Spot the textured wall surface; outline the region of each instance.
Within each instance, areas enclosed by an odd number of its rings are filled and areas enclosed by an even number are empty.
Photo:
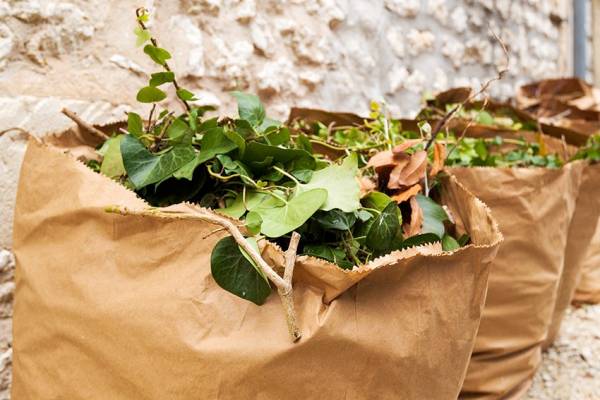
[[[0,95],[0,130],[19,126],[36,135],[62,129],[71,123],[58,112],[64,104],[77,111],[87,120],[97,122],[118,118],[130,106],[136,108],[135,95],[155,67],[134,43],[135,6],[145,5],[154,14],[150,26],[162,45],[173,53],[172,66],[184,85],[196,93],[200,103],[218,105],[226,112],[233,112],[229,90],[240,89],[258,93],[267,104],[271,115],[284,118],[291,105],[311,106],[342,111],[366,112],[369,100],[385,100],[393,115],[411,116],[418,108],[422,94],[464,84],[476,86],[495,75],[497,67],[505,62],[501,47],[490,32],[488,26],[503,39],[510,51],[510,69],[506,79],[492,88],[492,93],[499,97],[510,95],[519,82],[567,73],[570,54],[567,46],[568,14],[566,0],[167,0],[159,1],[141,0],[0,0]],[[10,248],[12,216],[17,178],[26,135],[15,130],[0,138],[0,248]],[[14,264],[9,252],[1,252],[0,260],[0,399],[8,397],[7,389],[10,379],[10,322]],[[102,101],[122,105],[116,111]]]

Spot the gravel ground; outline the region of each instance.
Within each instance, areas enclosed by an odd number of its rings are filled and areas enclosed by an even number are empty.
[[[560,334],[554,345],[544,353],[542,366],[536,375],[532,386],[524,400],[600,400],[600,305],[589,305],[578,307],[571,307],[563,321]]]

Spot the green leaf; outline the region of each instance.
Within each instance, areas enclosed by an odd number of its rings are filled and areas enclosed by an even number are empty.
[[[257,272],[255,268],[242,253],[233,237],[229,236],[220,240],[213,249],[211,256],[211,273],[217,284],[224,289],[235,295],[258,305],[262,305],[271,293],[271,289],[267,280]]]
[[[256,95],[236,91],[231,93],[236,99],[238,103],[238,112],[240,118],[248,121],[255,127],[261,126],[266,116],[265,110],[260,100]]]
[[[151,44],[147,44],[144,48],[144,52],[156,63],[162,66],[166,63],[166,60],[170,59],[171,55],[168,51],[162,48],[157,47]]]
[[[120,146],[122,139],[127,135],[119,135],[109,139],[104,143],[101,150],[103,157],[102,163],[100,169],[101,173],[111,178],[116,178],[125,175],[125,170],[121,153]]]
[[[310,169],[298,169],[291,172],[292,176],[293,176],[299,181],[303,183],[308,183],[312,178],[314,171]]]
[[[459,243],[451,236],[447,234],[445,234],[442,238],[442,247],[443,251],[452,251],[457,249],[461,247]]]
[[[242,157],[244,153],[246,146],[246,142],[244,138],[240,134],[235,131],[229,130],[230,129],[225,129],[224,131],[224,135],[234,143],[235,143],[237,147],[239,150],[240,157]]]
[[[226,174],[230,175],[234,174],[238,174],[242,176],[246,176],[251,177],[251,173],[249,172],[247,167],[240,161],[236,159],[235,160],[227,155],[218,154],[216,157],[222,165],[224,169]]]
[[[249,232],[254,235],[260,233],[262,223],[262,219],[259,213],[258,213],[254,211],[250,211],[247,215],[245,219],[245,225]]]
[[[137,101],[144,103],[153,103],[163,101],[166,97],[166,93],[159,89],[150,85],[139,90],[136,97]]]
[[[258,130],[261,132],[265,132],[270,128],[277,128],[282,126],[282,122],[266,117],[265,117],[262,123],[258,126]]]
[[[327,200],[320,209],[328,211],[336,208],[346,212],[353,212],[361,207],[360,200],[360,188],[356,178],[358,171],[357,155],[354,153],[344,159],[341,165],[334,164],[325,168],[314,172],[311,180],[306,184],[300,184],[298,188],[298,193],[302,193],[314,189],[324,189],[328,192]]]
[[[444,209],[432,199],[421,194],[416,195],[416,199],[423,213],[423,222],[422,233],[432,233],[436,235],[441,239],[444,235],[445,229],[443,222],[448,220],[448,217]]]
[[[314,218],[324,229],[328,229],[346,231],[351,229],[354,225],[356,223],[357,217],[354,213],[346,213],[338,209],[334,209],[329,211],[320,211],[315,214]]]
[[[486,111],[482,110],[483,111],[479,111],[476,118],[476,122],[483,125],[487,125],[490,126],[495,124],[494,122],[494,118],[491,114]]]
[[[404,249],[417,246],[439,242],[440,238],[436,235],[431,233],[426,233],[424,234],[415,235],[405,239],[402,243],[401,249]]]
[[[296,149],[290,149],[258,143],[259,142],[251,141],[246,144],[246,149],[243,155],[242,160],[251,167],[258,170],[263,170],[275,163],[287,164],[292,161],[301,160],[309,166],[315,167],[315,161],[313,156],[305,151]]]
[[[398,206],[395,202],[390,202],[384,209],[381,214],[376,217],[371,225],[366,237],[366,245],[373,250],[386,251],[393,249],[396,245],[398,240],[401,228],[400,212]]]
[[[157,155],[152,154],[138,139],[130,135],[125,135],[121,142],[120,147],[121,152],[125,169],[129,178],[137,190],[148,185],[162,181],[168,178],[177,170],[194,158],[195,152],[192,146],[188,145],[178,145],[164,153]]]
[[[265,280],[269,284],[268,280],[266,276],[262,270],[256,263],[252,258],[249,253],[248,253],[238,244],[239,249],[242,254],[246,259]],[[256,238],[252,237],[246,237],[245,240],[256,252],[260,254],[260,250]]]
[[[149,82],[149,85],[154,87],[159,86],[165,83],[172,82],[173,82],[175,78],[174,73],[170,71],[165,71],[167,72],[160,72],[151,74],[151,78]]]
[[[324,259],[337,265],[344,269],[353,269],[353,264],[346,259],[346,255],[344,251],[340,249],[325,245],[308,244],[310,245],[305,245],[302,253],[306,255]]]
[[[217,209],[216,211],[221,214],[227,215],[233,218],[238,218],[238,219],[242,217],[246,211],[246,209],[243,203],[242,193],[238,193],[235,199],[228,204],[227,203],[227,207]]]
[[[461,246],[459,247],[464,247],[470,240],[470,236],[467,234],[462,234],[458,240],[458,244]]]
[[[281,127],[283,128],[276,128],[264,134],[270,144],[276,146],[285,144],[289,143],[290,139],[290,134],[289,129]]]
[[[193,101],[198,100],[193,93],[187,90],[182,88],[183,89],[179,89],[176,91],[177,97],[184,101]]]
[[[306,135],[300,132],[296,140],[296,144],[298,148],[306,151],[312,154],[313,152],[312,144]]]
[[[180,142],[184,141],[183,139],[186,135],[190,136],[189,139],[191,142],[191,134],[192,132],[188,124],[180,117],[173,120],[169,126],[166,131],[167,135],[172,142]]]
[[[279,237],[288,233],[296,229],[306,222],[321,206],[327,200],[327,191],[322,189],[312,189],[296,196],[283,205],[277,207],[273,205],[273,201],[264,201],[253,210],[260,215],[262,219],[261,233],[269,237]]]
[[[204,134],[200,143],[200,151],[194,159],[173,174],[174,177],[180,179],[184,178],[190,180],[192,179],[194,171],[197,167],[207,161],[212,159],[219,154],[225,154],[233,150],[238,146],[225,136],[221,127],[209,128]]]
[[[375,209],[381,211],[386,208],[389,203],[394,201],[390,197],[383,193],[376,191],[371,192],[361,200],[364,207],[369,208]]]
[[[138,114],[133,112],[129,112],[128,115],[127,127],[127,131],[132,135],[138,138],[144,134],[143,122],[141,116]]]
[[[138,47],[142,45],[151,39],[151,35],[149,31],[138,26],[134,29],[134,33],[136,36],[136,47]]]

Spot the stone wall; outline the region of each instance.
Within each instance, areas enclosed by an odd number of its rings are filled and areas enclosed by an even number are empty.
[[[385,101],[393,115],[411,116],[419,107],[422,94],[458,85],[478,85],[496,74],[496,68],[506,62],[501,47],[488,28],[500,36],[510,51],[509,72],[504,81],[493,86],[492,93],[499,97],[512,95],[515,85],[525,81],[568,73],[570,53],[568,47],[569,2],[565,0],[166,0],[160,1],[140,0],[0,0],[0,95],[0,130],[18,126],[35,135],[61,130],[71,123],[58,112],[65,104],[93,123],[119,118],[128,107],[136,108],[135,95],[155,67],[134,43],[135,6],[145,5],[153,14],[150,26],[162,45],[171,51],[174,58],[171,64],[185,86],[193,90],[202,104],[219,105],[224,112],[233,112],[233,105],[228,91],[239,89],[258,93],[268,106],[271,115],[283,118],[292,104],[363,113],[367,111],[369,100]],[[0,137],[0,248],[10,249],[12,216],[17,178],[26,136],[23,132],[13,131]],[[10,380],[10,322],[14,264],[8,251],[0,253],[0,387],[0,399],[8,397],[7,387]],[[121,105],[115,111],[107,102]]]

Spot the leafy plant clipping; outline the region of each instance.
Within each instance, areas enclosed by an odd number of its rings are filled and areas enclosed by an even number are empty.
[[[233,92],[238,105],[238,117],[220,118],[205,115],[211,108],[196,106],[193,93],[181,86],[169,64],[171,54],[159,45],[147,28],[148,15],[145,9],[137,9],[137,45],[159,68],[136,96],[138,102],[152,104],[147,119],[132,111],[128,114],[127,127],[110,137],[79,120],[77,122],[103,140],[98,152],[102,159],[95,170],[129,187],[153,206],[144,210],[131,210],[117,206],[108,207],[107,211],[121,214],[204,221],[219,227],[213,233],[225,231],[229,233],[216,243],[211,255],[211,273],[217,284],[230,293],[259,305],[266,302],[275,286],[283,304],[291,337],[297,341],[300,337],[293,301],[292,276],[297,254],[321,258],[345,269],[351,269],[395,250],[436,242],[443,250],[452,250],[468,242],[468,237],[454,239],[452,218],[445,209],[430,197],[436,191],[437,177],[443,166],[445,147],[439,144],[429,147],[427,127],[410,139],[400,134],[400,124],[388,119],[377,103],[373,103],[371,118],[362,125],[316,135],[269,118],[258,97],[249,93]],[[284,265],[269,265],[261,255],[268,240],[286,248]],[[183,112],[178,113],[162,106],[169,85],[173,87],[177,100],[183,105]],[[331,157],[312,150],[315,142],[331,146],[341,151],[341,157]],[[174,209],[163,207],[187,201],[187,206]]]

